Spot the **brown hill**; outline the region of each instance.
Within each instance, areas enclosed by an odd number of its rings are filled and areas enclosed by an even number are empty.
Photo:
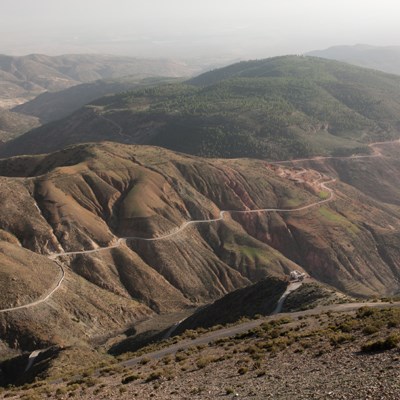
[[[224,324],[236,322],[242,317],[254,318],[257,315],[270,315],[274,310],[278,301],[287,288],[288,282],[282,279],[276,278],[267,278],[253,285],[239,289],[226,295],[212,304],[203,308],[179,324],[173,332],[174,335],[182,334],[186,329],[208,328],[220,324]]]
[[[83,254],[66,254],[59,258],[67,272],[65,282],[47,303],[32,308],[1,315],[2,335],[10,346],[32,348],[32,344],[70,343],[79,339],[83,341],[118,330],[156,312],[168,312],[211,302],[234,290],[269,277],[283,278],[293,269],[304,270],[315,279],[357,296],[390,295],[399,292],[399,243],[400,211],[397,206],[384,204],[341,182],[326,184],[334,189],[334,201],[329,201],[329,191],[319,182],[330,180],[315,171],[271,165],[263,161],[245,159],[237,160],[202,159],[151,147],[105,143],[74,146],[53,154],[0,159],[0,195],[2,240],[15,247],[27,259],[35,251],[49,273],[48,281],[34,282],[44,273],[21,276],[20,303],[33,299],[54,276],[57,267],[45,257],[52,253],[93,250]],[[220,220],[220,210],[256,210],[266,208],[301,209],[289,212],[225,213]],[[13,276],[23,269],[15,251],[8,251],[8,264]],[[4,299],[3,308],[14,306],[16,299]],[[182,225],[190,220],[203,220],[196,224]],[[143,240],[157,237],[161,240]],[[308,203],[312,207],[300,208]],[[325,199],[327,203],[316,205]]]

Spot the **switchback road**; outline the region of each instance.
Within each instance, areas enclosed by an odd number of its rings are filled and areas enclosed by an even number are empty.
[[[179,234],[189,226],[193,225],[218,222],[223,220],[225,214],[235,214],[269,212],[290,213],[302,211],[330,202],[334,199],[334,190],[325,185],[336,182],[335,178],[324,182],[319,181],[324,178],[322,176],[313,184],[318,184],[320,188],[329,192],[328,198],[301,207],[290,209],[268,208],[249,210],[221,210],[218,217],[213,219],[187,221],[180,226],[172,231],[160,236],[151,238],[139,237],[131,237],[119,238],[115,244],[108,246],[94,249],[77,251],[63,252],[47,256],[53,260],[65,256],[69,256],[81,254],[89,254],[109,250],[118,247],[123,244],[128,240],[157,241],[169,239]],[[270,162],[277,165],[282,164],[298,163],[306,161],[333,159],[354,159],[378,157],[382,157],[382,153],[376,146],[394,143],[399,143],[400,139],[394,141],[373,143],[369,145],[373,150],[373,155],[355,155],[347,157],[337,157],[333,156],[308,158],[291,160]],[[33,307],[44,303],[60,288],[65,276],[65,272],[61,264],[58,264],[61,272],[61,277],[54,288],[43,298],[22,306],[12,307],[0,310],[0,313],[10,312]],[[100,117],[112,123],[118,130],[118,134],[123,134],[122,129],[118,124],[101,115]],[[304,173],[304,169],[296,174],[297,175]],[[299,177],[297,180],[300,181]]]

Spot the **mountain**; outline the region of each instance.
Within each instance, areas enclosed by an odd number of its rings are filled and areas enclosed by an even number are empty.
[[[149,87],[168,82],[173,82],[175,78],[144,78],[140,76],[128,77],[110,80],[98,80],[94,82],[77,85],[70,88],[54,92],[46,92],[38,96],[32,100],[13,108],[12,111],[29,116],[37,117],[43,123],[54,121],[65,117],[82,107],[86,104],[104,96],[123,92],[145,86]]]
[[[0,110],[0,141],[6,141],[16,137],[40,125],[38,118],[31,116],[18,113],[7,110]]]
[[[327,59],[342,61],[359,66],[374,69],[388,73],[400,75],[400,46],[388,46],[382,47],[378,46],[364,45],[358,44],[360,45],[348,46],[336,46],[326,49],[313,51],[306,54],[310,56],[321,57]]]
[[[81,54],[73,55],[49,56],[36,54],[19,57],[0,55],[0,108],[11,108],[32,99],[42,93],[47,91],[52,92],[62,90],[78,84],[103,79],[111,79],[130,75],[161,76],[176,77],[193,75],[198,69],[180,62],[166,59],[142,59],[104,55],[89,55]]]
[[[286,159],[328,154],[343,155],[358,153],[368,153],[367,143],[399,137],[400,122],[400,77],[348,65],[344,63],[303,56],[287,56],[263,60],[243,62],[203,74],[185,83],[165,85],[123,93],[97,100],[67,117],[34,130],[3,146],[0,152],[0,156],[41,153],[57,150],[71,144],[92,141],[109,140],[119,142],[157,145],[186,153],[210,157],[248,157],[268,159]]]
[[[42,299],[41,304],[0,314],[0,331],[4,346],[15,349],[32,350],[55,344],[66,346],[85,343],[123,330],[158,313],[167,313],[210,303],[235,290],[266,279],[276,278],[284,282],[291,270],[305,271],[316,281],[328,284],[343,292],[356,296],[394,295],[399,292],[400,261],[400,207],[394,203],[387,204],[345,183],[333,180],[312,169],[270,164],[264,161],[247,159],[224,160],[193,157],[155,147],[104,143],[72,146],[61,151],[45,155],[16,157],[0,160],[0,264],[4,271],[1,281],[0,311]],[[400,151],[393,143],[383,157],[376,157],[374,167],[360,158],[343,159],[345,169],[353,163],[358,170],[396,165]],[[58,290],[46,301],[46,296],[62,277],[61,266],[66,275]],[[319,159],[319,169],[329,168],[328,160]],[[371,182],[380,176],[366,173]],[[281,212],[261,210],[275,208]],[[221,210],[232,210],[221,215]]]

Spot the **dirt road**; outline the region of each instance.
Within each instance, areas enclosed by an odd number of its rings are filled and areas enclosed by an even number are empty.
[[[176,344],[171,345],[165,348],[149,353],[121,362],[120,365],[129,367],[135,365],[144,359],[159,359],[169,354],[173,354],[181,350],[184,350],[190,347],[204,344],[208,344],[216,340],[223,338],[235,336],[237,334],[244,333],[252,329],[257,327],[266,321],[285,317],[296,318],[308,315],[317,315],[326,312],[338,312],[355,311],[362,307],[384,308],[393,307],[400,307],[400,302],[394,303],[352,303],[324,306],[320,306],[310,310],[288,313],[283,313],[260,319],[246,322],[230,327],[224,328],[202,335],[201,336],[191,340],[184,340]]]

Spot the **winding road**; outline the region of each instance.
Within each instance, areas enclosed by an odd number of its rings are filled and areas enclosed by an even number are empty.
[[[218,218],[201,220],[193,220],[184,222],[180,227],[176,228],[172,231],[160,236],[151,238],[139,237],[133,236],[129,237],[119,238],[115,244],[108,246],[94,249],[77,251],[63,252],[49,255],[48,258],[54,261],[60,257],[77,255],[82,254],[90,254],[108,250],[119,247],[128,240],[156,241],[167,240],[179,234],[192,225],[205,224],[223,221],[226,214],[243,214],[250,213],[271,212],[290,213],[302,211],[330,202],[334,199],[334,190],[325,185],[336,182],[334,178],[324,182],[318,182],[323,178],[320,174],[320,178],[315,182],[322,189],[329,191],[329,198],[296,208],[291,209],[271,208],[266,208],[251,210],[221,210],[219,214]],[[61,264],[58,264],[61,272],[61,277],[54,288],[43,298],[25,305],[0,310],[0,313],[10,312],[33,307],[44,303],[60,288],[65,276],[65,271]],[[301,171],[297,175],[305,172]]]
[[[115,244],[108,246],[94,249],[77,251],[63,252],[48,255],[48,258],[55,261],[60,257],[95,253],[108,250],[119,247],[128,240],[155,241],[167,240],[181,233],[188,227],[192,225],[205,224],[222,221],[225,214],[239,214],[254,213],[269,212],[290,213],[297,212],[320,206],[333,200],[335,196],[333,189],[325,185],[334,183],[337,179],[330,179],[324,182],[320,182],[324,177],[320,174],[320,178],[313,183],[318,185],[320,188],[329,192],[329,196],[325,199],[310,204],[295,208],[290,209],[272,208],[267,208],[251,210],[221,210],[218,217],[213,219],[197,220],[186,221],[179,227],[163,235],[151,238],[139,237],[134,236],[130,237],[119,238]],[[271,162],[272,165],[287,164],[308,161],[332,159],[356,159],[363,158],[382,157],[382,153],[374,147],[376,146],[391,143],[399,143],[400,139],[395,141],[385,142],[377,142],[369,145],[373,150],[373,155],[355,155],[347,157],[337,157],[333,156],[321,157],[317,157]],[[61,275],[55,286],[45,297],[24,305],[0,310],[0,314],[35,307],[48,301],[60,288],[65,277],[65,270],[61,264],[57,263],[60,269]],[[124,136],[122,127],[113,121],[99,114],[100,118],[104,119],[116,127],[119,135]],[[299,176],[307,171],[304,169],[294,175]],[[299,182],[304,181],[299,178],[294,178]]]
[[[15,311],[29,308],[34,307],[43,303],[47,302],[56,291],[60,288],[65,277],[65,271],[62,265],[60,264],[56,264],[58,265],[60,269],[61,275],[55,286],[45,297],[32,302],[25,305],[14,307],[9,308],[0,310],[0,313],[3,313]]]

